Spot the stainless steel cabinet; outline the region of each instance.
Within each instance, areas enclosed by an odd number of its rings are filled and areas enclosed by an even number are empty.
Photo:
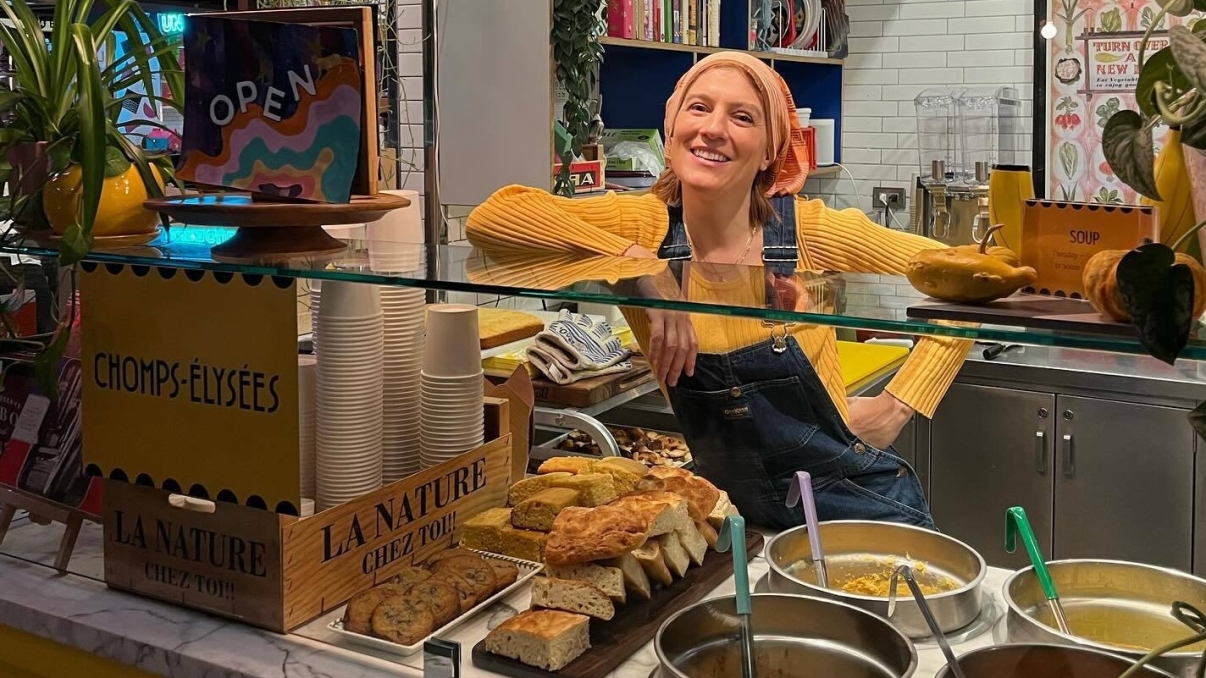
[[[1194,434],[1182,409],[1068,396],[1058,396],[1057,457],[1055,490],[1054,557],[1059,558],[1099,558],[1129,560],[1190,570],[1193,550]]]
[[[1016,504],[1025,507],[1041,546],[1050,558],[1097,558],[1130,560],[1190,570],[1193,558],[1195,440],[1182,409],[1075,396],[957,383],[952,387],[929,427],[929,474],[931,506],[938,528],[980,550],[991,566],[1018,567],[1029,564],[1024,552],[1004,553],[1004,510]]]
[[[1005,509],[1017,505],[1025,508],[1041,547],[1051,553],[1054,512],[1054,460],[1053,449],[1055,397],[1050,394],[956,383],[948,392],[930,425],[929,454],[930,507],[940,530],[973,546],[991,565],[1014,568],[1028,563],[1022,548],[1012,555],[1004,551]]]

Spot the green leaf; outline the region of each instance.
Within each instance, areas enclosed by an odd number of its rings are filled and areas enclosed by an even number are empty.
[[[1153,136],[1151,130],[1145,127],[1144,119],[1135,111],[1123,110],[1112,116],[1105,126],[1102,136],[1103,153],[1109,165],[1123,182],[1141,194],[1153,200],[1162,200],[1156,185],[1154,175],[1154,164],[1155,160]]]
[[[1164,8],[1168,14],[1178,17],[1184,17],[1190,14],[1194,9],[1194,0],[1158,0],[1160,6]]]
[[[120,176],[130,169],[131,163],[119,149],[111,146],[105,148],[105,167],[104,176],[107,178],[112,178]]]
[[[65,318],[65,322],[60,325],[53,341],[40,353],[35,357],[34,364],[35,384],[44,395],[53,401],[58,399],[58,385],[57,370],[59,362],[65,355],[72,329],[71,320]]]
[[[1192,32],[1183,26],[1177,26],[1169,30],[1170,48],[1175,59],[1186,79],[1201,92],[1206,90],[1206,43]]]
[[[49,158],[49,169],[50,173],[55,173],[60,172],[68,168],[72,162],[72,143],[70,138],[63,138],[51,144],[47,147],[46,152]]]
[[[91,251],[93,244],[93,238],[90,231],[86,232],[78,222],[72,224],[63,234],[59,246],[61,264],[65,266],[75,264],[82,260]]]
[[[1203,402],[1190,412],[1188,416],[1191,425],[1195,432],[1206,442],[1206,402]]]
[[[1193,86],[1179,67],[1174,57],[1171,47],[1166,47],[1149,56],[1144,65],[1136,89],[1136,100],[1143,115],[1150,117],[1159,114],[1155,101],[1156,94],[1155,87],[1157,82],[1164,82],[1180,92],[1186,92]]]
[[[1119,292],[1138,332],[1141,345],[1154,357],[1172,366],[1187,343],[1195,319],[1192,315],[1194,288],[1193,276],[1188,266],[1175,263],[1175,253],[1167,246],[1160,243],[1149,243],[1127,253],[1119,262],[1116,273]]]
[[[1206,34],[1206,21],[1201,18],[1193,20],[1191,29],[1193,33],[1200,35]],[[1199,8],[1199,11],[1206,11],[1206,0],[1200,0],[1203,7]]]
[[[1114,33],[1122,31],[1122,20],[1120,8],[1116,8],[1101,15],[1101,31],[1105,33]]]
[[[79,244],[91,245],[91,232],[99,204],[104,180],[106,145],[106,121],[104,113],[104,96],[99,76],[94,43],[89,29],[80,23],[71,27],[78,68],[78,100],[75,105],[80,124],[78,145],[82,172],[83,194],[81,204],[81,214],[77,223],[81,227],[84,237],[79,239]]]
[[[1182,135],[1181,140],[1183,144],[1199,150],[1206,150],[1206,116],[1202,116],[1182,126]]]

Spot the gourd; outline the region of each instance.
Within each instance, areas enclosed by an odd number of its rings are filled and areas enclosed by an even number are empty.
[[[1032,267],[1020,267],[1018,257],[1013,251],[1003,247],[988,247],[992,234],[1003,226],[997,225],[990,228],[980,244],[922,251],[910,258],[907,270],[907,278],[915,289],[933,298],[950,302],[980,304],[1006,297],[1033,283],[1038,275]]]
[[[1086,297],[1095,310],[1116,321],[1123,322],[1130,322],[1131,318],[1118,287],[1117,278],[1117,269],[1119,262],[1130,250],[1103,250],[1093,255],[1086,263],[1082,271],[1082,285]],[[1184,264],[1189,267],[1194,279],[1193,318],[1199,318],[1206,310],[1206,271],[1196,259],[1184,253],[1178,252],[1175,256],[1175,264]]]

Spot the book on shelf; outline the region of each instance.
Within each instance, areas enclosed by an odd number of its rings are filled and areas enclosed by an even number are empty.
[[[607,0],[607,35],[616,38],[673,44],[720,47],[720,0]]]

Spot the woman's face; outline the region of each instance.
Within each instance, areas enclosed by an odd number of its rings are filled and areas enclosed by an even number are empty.
[[[676,117],[668,151],[671,166],[684,187],[699,190],[723,190],[738,186],[748,190],[759,171],[766,168],[771,162],[767,152],[767,120],[757,91],[745,74],[734,68],[717,67],[704,72],[691,86]]]

